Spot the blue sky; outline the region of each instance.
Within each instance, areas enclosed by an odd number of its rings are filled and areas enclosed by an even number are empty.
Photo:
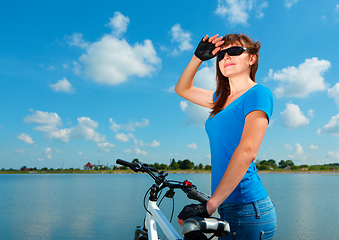
[[[274,96],[274,112],[263,143],[257,155],[258,159],[292,160],[297,164],[321,164],[339,162],[339,65],[337,43],[339,36],[339,1],[301,0],[274,0],[152,1],[60,1],[8,1],[0,8],[0,90],[0,168],[41,167],[56,168],[83,167],[87,162],[114,165],[117,158],[131,160],[135,158],[148,163],[169,163],[170,159],[182,160],[187,158],[196,163],[211,164],[208,139],[204,129],[204,123],[208,115],[208,110],[193,105],[176,95],[173,89],[182,72],[191,58],[197,44],[205,34],[243,33],[261,42],[260,61],[256,81],[270,88]],[[209,89],[215,88],[215,59],[204,63],[197,74],[195,85]]]

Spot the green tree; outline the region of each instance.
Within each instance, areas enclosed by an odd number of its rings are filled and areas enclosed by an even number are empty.
[[[211,170],[211,165],[206,165],[205,168],[207,170]]]
[[[288,165],[287,164],[284,160],[281,160],[279,163],[279,168],[285,169]]]
[[[160,168],[160,167],[159,163],[154,163],[153,166],[154,168],[159,170]]]
[[[198,167],[199,169],[203,169],[203,164],[201,162]]]
[[[270,166],[275,169],[277,168],[277,165],[275,160],[271,159],[268,160]]]
[[[295,165],[293,161],[291,160],[286,160],[286,164],[291,167]]]
[[[325,166],[320,166],[319,170],[324,171],[328,170],[329,169]]]
[[[294,165],[292,167],[291,165],[291,170],[299,170],[299,167]]]
[[[166,170],[168,166],[166,164],[162,163],[161,165],[160,163],[159,169],[162,170]]]
[[[178,168],[180,167],[178,163],[172,163],[171,165],[171,169],[174,170],[180,169]]]
[[[270,170],[270,166],[267,164],[261,164],[258,169],[263,171]]]
[[[182,160],[182,164],[180,164],[180,169],[186,170],[188,169],[192,169],[194,167],[194,163],[187,159],[186,158],[183,162]]]
[[[134,159],[133,159],[132,163],[140,163],[138,159],[136,158]]]

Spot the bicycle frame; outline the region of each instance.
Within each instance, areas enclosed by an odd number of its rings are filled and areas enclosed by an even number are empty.
[[[196,200],[205,205],[209,198],[209,196],[201,192],[197,191],[197,187],[187,180],[182,182],[178,181],[168,180],[165,177],[169,174],[165,171],[160,172],[146,164],[140,163],[131,163],[117,158],[117,163],[128,167],[135,172],[144,172],[149,174],[155,182],[150,189],[146,192],[144,200],[144,206],[146,210],[146,215],[144,225],[144,227],[138,226],[135,231],[135,240],[147,239],[150,240],[158,240],[157,224],[161,229],[162,231],[169,240],[183,240],[183,238],[175,229],[168,219],[164,215],[158,206],[157,203],[163,189],[168,188],[168,191],[162,197],[173,198],[174,196],[174,189],[179,189],[186,193],[188,198]],[[190,218],[186,219],[183,228],[183,234],[189,239],[196,239],[202,237],[200,236],[206,237],[205,233],[212,233],[213,235],[210,239],[215,236],[226,236],[229,232],[229,224],[225,221],[213,218],[206,219],[200,216],[193,216]],[[149,200],[147,210],[145,204],[146,204],[145,199],[149,192]],[[173,203],[173,211],[174,209],[174,201]]]
[[[147,211],[146,214],[146,220],[145,224],[148,231],[148,239],[151,240],[158,240],[157,227],[157,223],[169,240],[181,240],[183,239],[164,215],[157,205],[155,201],[153,201],[149,200],[148,207],[148,211],[153,215],[150,215]]]

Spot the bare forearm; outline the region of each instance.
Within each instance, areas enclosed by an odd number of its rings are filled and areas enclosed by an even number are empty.
[[[197,72],[202,62],[200,59],[198,59],[194,54],[191,60],[187,66],[179,79],[175,88],[176,93],[180,96],[181,96],[185,95],[185,91],[187,91],[193,86],[193,82],[195,75]]]
[[[226,171],[223,177],[213,195],[207,204],[207,209],[209,213],[214,213],[217,209],[226,199],[233,191],[240,182],[244,176],[247,170],[251,163],[255,158],[253,153],[239,149],[237,149],[234,153]]]

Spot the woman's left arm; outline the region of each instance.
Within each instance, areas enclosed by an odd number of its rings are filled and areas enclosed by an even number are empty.
[[[244,176],[251,163],[256,159],[256,155],[258,151],[265,134],[267,127],[268,123],[268,119],[266,113],[260,110],[256,110],[248,114],[245,119],[245,123],[241,139],[239,144],[233,154],[229,164],[220,183],[210,199],[207,203],[206,207],[209,214],[211,214],[217,210],[217,209],[225,200],[232,192],[240,182]]]

